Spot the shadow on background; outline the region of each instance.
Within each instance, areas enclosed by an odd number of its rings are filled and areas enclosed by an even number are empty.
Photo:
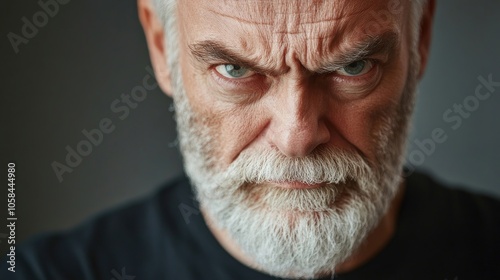
[[[144,37],[138,21],[135,0],[73,1],[61,5],[43,24],[42,7],[35,1],[9,1],[2,6],[1,75],[1,121],[1,180],[6,183],[7,162],[16,162],[16,243],[35,233],[71,227],[102,210],[144,195],[182,171],[181,159],[175,146],[176,136],[170,101],[158,88],[146,88],[144,81],[150,74],[147,68],[150,64]],[[409,150],[409,162],[412,167],[431,170],[442,180],[462,186],[468,186],[470,190],[500,196],[497,177],[500,172],[500,116],[500,87],[476,106],[470,100],[480,82],[477,77],[492,75],[494,81],[500,81],[500,44],[499,1],[439,1],[431,59],[420,93]],[[37,14],[39,26],[25,39],[22,28]],[[0,205],[1,223],[7,220],[7,192],[3,190]],[[439,143],[429,144],[435,129],[442,129],[447,139]],[[0,226],[0,254],[7,250],[6,229]],[[22,43],[11,45],[12,32],[23,37]],[[454,109],[457,104],[469,108],[467,117]],[[59,176],[54,170],[54,161],[67,167],[58,166]],[[442,117],[449,109],[448,118]]]

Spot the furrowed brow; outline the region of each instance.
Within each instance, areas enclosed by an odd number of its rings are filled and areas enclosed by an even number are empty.
[[[345,53],[337,55],[334,62],[325,64],[316,72],[321,73],[331,73],[356,61],[364,59],[371,55],[378,54],[389,54],[393,53],[396,49],[399,43],[399,37],[397,33],[393,31],[388,31],[376,36],[372,36],[365,40],[357,43],[352,47]]]
[[[193,58],[202,63],[209,64],[217,63],[232,64],[238,65],[249,69],[258,73],[267,75],[276,73],[268,69],[263,68],[259,66],[254,62],[248,59],[228,48],[221,43],[216,41],[210,40],[205,40],[203,41],[197,42],[189,45],[190,52]]]

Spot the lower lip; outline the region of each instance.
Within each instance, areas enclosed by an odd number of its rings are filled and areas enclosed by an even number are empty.
[[[322,186],[322,184],[307,184],[299,182],[272,182],[272,184],[277,186],[278,187],[286,189],[311,189],[318,188]]]

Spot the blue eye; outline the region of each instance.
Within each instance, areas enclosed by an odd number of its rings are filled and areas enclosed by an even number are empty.
[[[337,70],[339,74],[346,76],[360,76],[367,73],[368,72],[373,68],[373,64],[374,63],[369,60],[358,60],[348,65],[341,68],[341,69]]]
[[[234,79],[239,79],[248,77],[254,74],[254,72],[250,70],[239,65],[233,64],[222,64],[215,67],[216,71],[222,75],[227,78]]]

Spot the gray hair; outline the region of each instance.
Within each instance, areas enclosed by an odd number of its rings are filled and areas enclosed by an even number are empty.
[[[177,69],[178,59],[178,32],[176,6],[177,8],[177,0],[152,0],[154,8],[157,15],[160,19],[164,27],[165,41],[168,54],[167,64],[170,69]]]
[[[417,39],[421,31],[420,29],[420,25],[422,18],[424,8],[429,0],[410,0],[411,4],[410,19],[410,29],[412,33],[411,35],[412,40],[411,42],[413,46],[418,43]],[[157,1],[159,0],[154,0]]]

